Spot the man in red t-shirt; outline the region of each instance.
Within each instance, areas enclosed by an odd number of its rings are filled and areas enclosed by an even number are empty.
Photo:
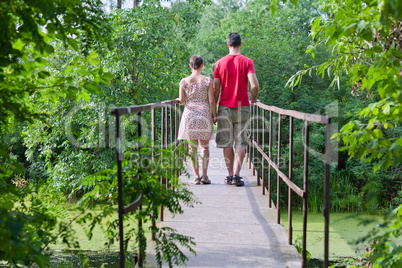
[[[220,96],[217,118],[218,125],[217,130],[216,141],[218,149],[222,147],[228,172],[226,180],[228,184],[233,184],[240,187],[245,184],[240,176],[240,171],[245,155],[245,148],[247,144],[247,123],[250,118],[250,104],[248,86],[250,81],[251,103],[256,103],[259,87],[258,81],[255,74],[254,65],[252,60],[240,54],[241,38],[238,33],[230,33],[227,38],[227,43],[230,53],[216,62],[213,76],[215,91],[214,97],[217,102]]]

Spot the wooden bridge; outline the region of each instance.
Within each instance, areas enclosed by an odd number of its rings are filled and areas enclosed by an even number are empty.
[[[181,176],[181,180],[186,183],[201,203],[192,208],[183,207],[184,213],[173,217],[161,208],[159,226],[167,226],[176,230],[181,234],[194,237],[196,257],[183,249],[189,259],[185,266],[192,267],[306,267],[307,245],[306,241],[309,162],[309,146],[310,124],[321,124],[325,130],[324,152],[319,156],[315,151],[315,157],[321,157],[323,162],[323,180],[325,195],[323,214],[325,223],[324,238],[324,267],[328,267],[329,223],[329,188],[331,153],[330,136],[331,117],[302,113],[257,103],[251,107],[251,113],[249,129],[250,137],[246,160],[243,164],[241,175],[246,183],[242,188],[223,183],[227,173],[222,150],[217,149],[214,142],[210,143],[210,162],[208,172],[212,185],[189,185],[189,177]],[[141,137],[141,113],[147,111],[152,111],[151,136],[152,141],[156,140],[155,110],[160,110],[161,123],[159,136],[162,148],[170,143],[176,144],[178,126],[181,111],[176,101],[169,101],[161,103],[138,106],[113,108],[112,112],[116,117],[117,162],[118,166],[119,197],[120,241],[121,254],[119,267],[124,267],[123,216],[139,205],[139,199],[125,207],[122,202],[123,188],[121,169],[122,153],[120,143],[120,117],[129,114],[137,114],[138,136]],[[294,120],[301,121],[303,132],[303,186],[300,187],[293,182],[293,144]],[[303,209],[303,232],[301,257],[292,243],[292,201],[295,196],[302,199]],[[139,267],[156,267],[154,245],[151,239],[147,245],[147,257],[145,261],[139,255]],[[284,170],[281,156],[282,152],[281,145],[285,136],[282,132],[285,117],[288,130],[287,141],[288,157],[286,171]],[[288,232],[280,221],[280,207],[288,206]],[[287,184],[287,204],[280,204],[281,196],[281,183]],[[277,198],[275,205],[272,199],[273,169],[276,174],[276,192]],[[187,169],[192,179],[191,168]],[[278,151],[273,153],[273,148]]]
[[[208,172],[212,185],[190,185],[188,176],[181,176],[182,181],[189,184],[190,189],[201,203],[192,208],[184,207],[184,213],[173,217],[169,213],[165,213],[164,221],[159,223],[160,226],[166,226],[176,229],[179,233],[193,237],[196,244],[195,248],[197,255],[184,251],[189,259],[187,263],[188,267],[301,267],[301,258],[295,247],[287,243],[287,232],[283,225],[276,223],[276,210],[273,206],[269,209],[267,197],[261,194],[261,187],[257,185],[257,178],[245,163],[242,169],[241,174],[245,182],[243,188],[225,184],[223,179],[228,175],[224,165],[222,149],[216,148],[215,143],[211,142],[210,146],[211,162]],[[157,267],[155,260],[153,242],[149,241],[147,251],[146,267]],[[188,170],[192,179],[193,175],[190,166]]]

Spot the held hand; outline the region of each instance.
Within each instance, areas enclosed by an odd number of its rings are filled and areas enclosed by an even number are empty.
[[[254,103],[259,102],[259,100],[255,99],[251,99],[250,104],[256,104]]]
[[[213,124],[216,125],[217,121],[217,120],[216,116],[212,116]]]

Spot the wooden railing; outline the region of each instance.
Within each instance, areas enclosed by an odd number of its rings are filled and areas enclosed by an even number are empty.
[[[123,226],[123,216],[136,209],[141,210],[142,204],[142,194],[133,202],[125,206],[123,203],[123,193],[122,162],[124,159],[124,153],[122,149],[122,140],[121,117],[127,115],[136,114],[137,132],[137,138],[142,137],[142,126],[141,122],[142,112],[151,111],[151,145],[153,149],[156,145],[156,142],[160,142],[161,149],[165,149],[171,146],[176,148],[180,145],[177,139],[178,131],[178,127],[181,115],[180,108],[177,100],[173,100],[163,102],[137,106],[111,108],[111,112],[116,118],[116,149],[117,167],[118,189],[118,204],[119,226],[120,254],[120,267],[123,268],[125,264],[124,233]],[[160,176],[160,182],[169,187],[169,180],[168,171],[165,176]],[[137,262],[139,267],[143,267],[143,257],[140,250],[138,251]],[[164,207],[159,208],[159,220],[163,222],[164,214]],[[160,129],[156,125],[156,114],[158,110],[160,113]],[[174,150],[174,158],[182,159],[177,150]],[[141,148],[140,142],[138,142],[137,149]],[[137,225],[141,226],[142,224],[140,219]],[[152,232],[152,240],[156,237]],[[151,156],[154,157],[154,151]],[[141,245],[137,246],[140,249]]]
[[[329,267],[328,256],[329,234],[329,217],[330,203],[329,199],[331,150],[330,137],[331,117],[304,113],[291,110],[286,110],[263,104],[259,102],[251,106],[250,121],[250,141],[247,152],[250,169],[253,163],[253,175],[257,175],[257,184],[260,185],[262,180],[262,194],[265,195],[266,187],[268,191],[268,206],[272,208],[272,168],[277,172],[277,198],[276,202],[277,218],[277,223],[280,224],[280,209],[282,205],[280,201],[281,193],[281,180],[288,186],[288,243],[292,245],[292,192],[296,193],[302,199],[303,205],[303,225],[302,248],[302,267],[306,267],[307,259],[307,247],[306,243],[307,235],[307,209],[308,193],[309,171],[309,149],[310,123],[317,123],[325,125],[325,155],[323,167],[325,174],[323,178],[324,186],[324,207],[323,211],[325,224],[324,237],[324,267]],[[300,120],[304,121],[304,156],[303,187],[297,186],[293,181],[293,170],[294,144],[293,140],[294,134],[294,119]],[[281,145],[284,141],[282,139],[282,127],[283,117],[288,117],[289,123],[288,169],[287,174],[281,169]],[[278,115],[277,124],[277,158],[275,163],[272,151],[274,144],[273,137],[274,115]],[[269,128],[266,132],[266,112],[269,113]],[[268,134],[268,155],[266,151],[266,137]],[[268,178],[265,178],[265,173],[266,167]],[[267,167],[264,163],[268,163]]]
[[[265,195],[266,188],[268,192],[268,206],[272,208],[272,194],[271,179],[272,168],[277,172],[277,199],[276,203],[277,215],[277,223],[280,224],[280,197],[281,193],[280,182],[282,181],[288,185],[288,243],[292,245],[292,192],[296,193],[303,201],[303,226],[302,249],[302,267],[306,267],[307,257],[306,233],[307,229],[307,212],[309,165],[309,145],[310,123],[317,123],[325,125],[325,156],[324,167],[325,171],[324,182],[325,196],[323,213],[325,222],[324,267],[328,267],[329,221],[329,188],[331,155],[330,134],[331,117],[305,113],[282,109],[257,102],[255,105],[251,106],[251,113],[249,135],[250,141],[247,151],[249,168],[253,168],[253,174],[257,176],[257,184],[262,186],[262,194]],[[121,145],[121,133],[120,120],[123,115],[137,114],[137,137],[141,137],[142,133],[141,118],[143,112],[151,111],[151,135],[152,147],[159,141],[162,148],[167,148],[169,144],[180,145],[177,141],[178,127],[181,113],[176,100],[138,106],[112,108],[111,113],[116,116],[116,145],[118,188],[120,255],[120,267],[124,267],[125,259],[123,223],[123,216],[135,209],[141,209],[141,195],[137,200],[126,206],[123,203],[122,162],[124,158]],[[304,121],[304,158],[303,187],[301,188],[293,182],[293,132],[293,119]],[[289,117],[289,155],[287,176],[281,167],[282,121],[282,117]],[[274,114],[278,116],[277,125],[278,140],[277,145],[277,161],[273,161],[273,140]],[[155,114],[160,111],[161,124],[160,129],[156,127]],[[138,251],[138,266],[142,268],[143,258]],[[269,128],[266,132],[266,111],[269,112]],[[164,215],[162,206],[159,211],[159,220],[163,221]],[[159,178],[168,187],[168,176]],[[265,149],[268,134],[268,155]],[[266,168],[268,177],[264,178]],[[159,129],[159,139],[156,137]],[[138,144],[138,150],[142,144]],[[139,221],[139,225],[143,224]]]

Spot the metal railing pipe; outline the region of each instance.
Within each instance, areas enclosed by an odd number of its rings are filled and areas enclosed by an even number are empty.
[[[302,268],[306,268],[307,266],[307,247],[306,243],[307,235],[307,214],[308,206],[307,208],[308,202],[308,170],[309,172],[308,165],[309,161],[308,157],[309,141],[309,122],[305,120],[304,129],[304,135],[305,133],[304,142],[304,162],[303,189],[305,196],[304,194],[303,201],[303,228],[302,249]]]

